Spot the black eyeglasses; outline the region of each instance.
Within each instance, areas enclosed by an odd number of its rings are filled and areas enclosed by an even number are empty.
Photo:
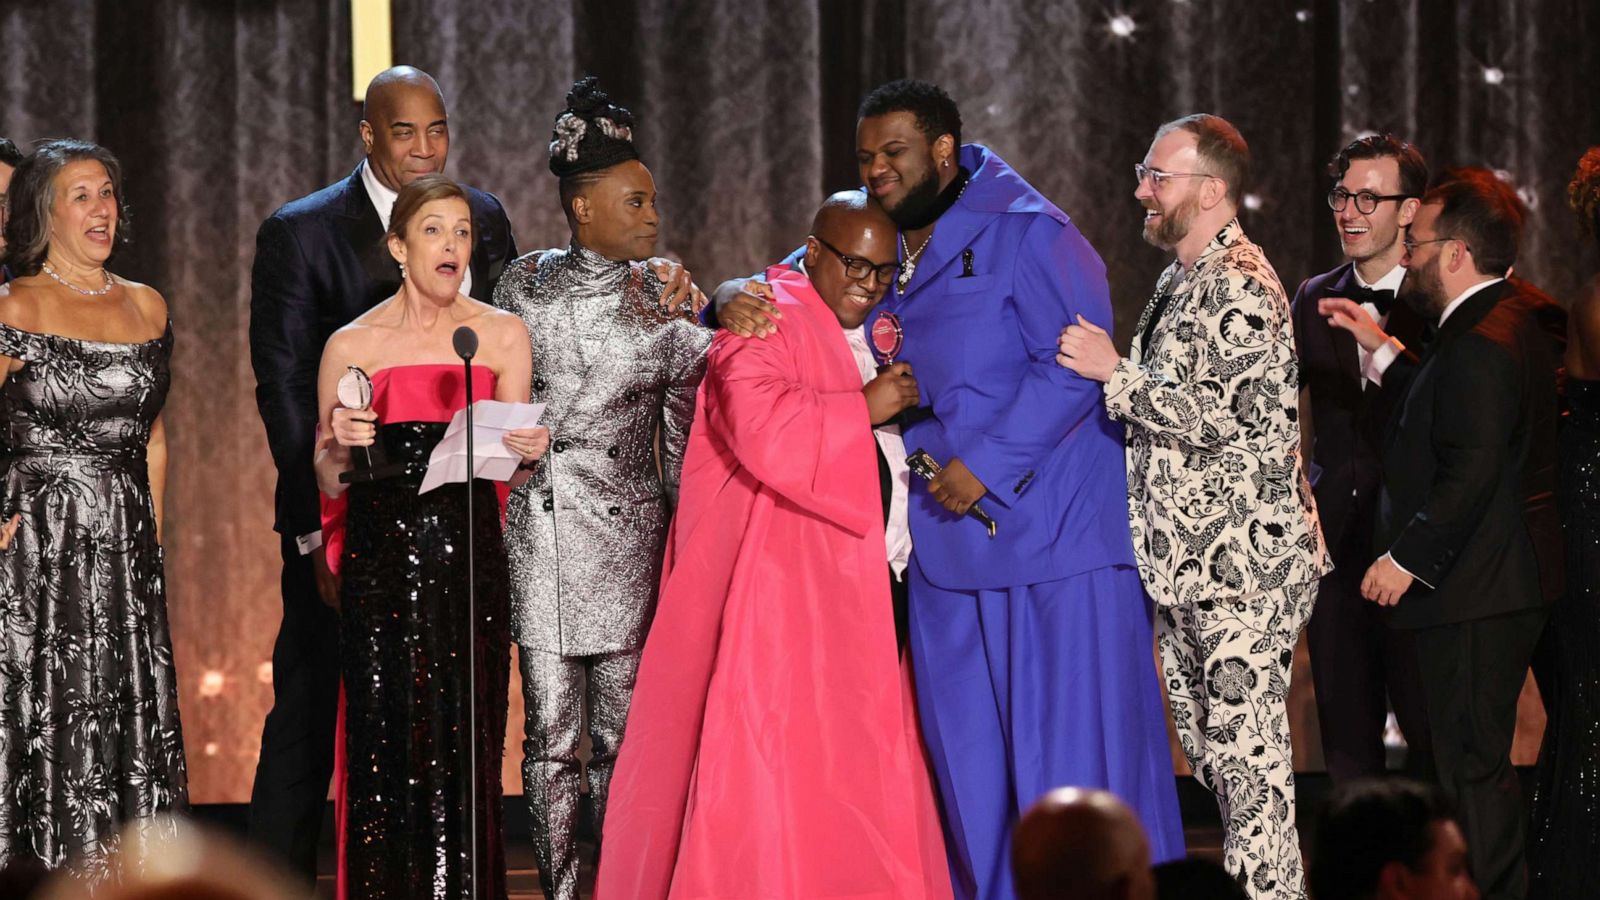
[[[1417,248],[1423,245],[1435,243],[1446,242],[1460,239],[1449,237],[1444,237],[1432,239],[1418,240],[1413,239],[1408,236],[1402,243],[1408,255],[1414,255]],[[1472,248],[1463,241],[1461,241],[1470,254]]]
[[[1413,198],[1413,195],[1404,194],[1381,195],[1365,190],[1352,193],[1337,185],[1327,194],[1327,203],[1332,211],[1341,212],[1346,208],[1350,200],[1354,199],[1357,210],[1364,215],[1374,214],[1380,202],[1401,201]]]
[[[876,264],[864,259],[847,255],[820,237],[812,235],[817,242],[838,257],[843,265],[846,276],[852,280],[859,281],[865,280],[869,273],[876,273],[878,284],[887,284],[899,273],[900,265],[899,261],[882,264]]]

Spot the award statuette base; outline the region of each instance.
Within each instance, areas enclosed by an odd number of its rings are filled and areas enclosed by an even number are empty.
[[[339,480],[341,484],[365,483],[379,481],[414,473],[420,473],[424,467],[411,463],[401,462],[353,469],[340,473]]]

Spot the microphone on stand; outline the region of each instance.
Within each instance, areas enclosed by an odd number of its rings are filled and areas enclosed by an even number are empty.
[[[471,327],[463,325],[456,329],[452,337],[453,350],[464,362],[466,403],[465,412],[466,442],[466,503],[467,533],[466,540],[468,584],[468,683],[469,735],[466,744],[469,757],[469,784],[470,850],[469,854],[471,895],[475,900],[478,896],[478,802],[479,786],[477,769],[476,684],[475,638],[476,634],[474,551],[475,522],[473,508],[474,470],[472,360],[479,348],[479,337]]]

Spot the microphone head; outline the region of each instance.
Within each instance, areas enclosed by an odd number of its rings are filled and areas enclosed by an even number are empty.
[[[457,328],[453,334],[452,341],[454,350],[461,359],[470,361],[475,355],[479,346],[479,337],[471,327],[463,325]]]

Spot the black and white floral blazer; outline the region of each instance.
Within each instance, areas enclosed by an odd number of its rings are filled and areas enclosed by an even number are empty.
[[[1141,574],[1151,597],[1162,606],[1226,599],[1310,583],[1332,569],[1299,453],[1298,368],[1287,298],[1270,263],[1234,219],[1219,232],[1180,283],[1176,260],[1163,274],[1134,334],[1142,335],[1160,296],[1173,294],[1146,347],[1136,338],[1129,358],[1120,361],[1105,389],[1108,412],[1125,423],[1130,525]]]

